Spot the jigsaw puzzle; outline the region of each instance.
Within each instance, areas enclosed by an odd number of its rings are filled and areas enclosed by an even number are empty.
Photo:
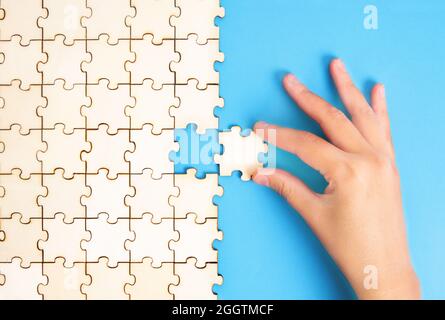
[[[224,195],[216,174],[208,174],[202,179],[197,178],[195,169],[178,175],[169,153],[179,151],[174,131],[195,124],[199,134],[218,127],[218,119],[214,114],[214,108],[225,106],[219,95],[219,75],[213,65],[225,57],[219,50],[219,29],[215,24],[215,18],[225,16],[218,0],[0,0],[0,299],[216,299],[212,286],[223,282],[218,272],[218,256],[212,242],[223,239],[218,226],[218,209],[212,198]],[[259,164],[256,153],[247,165],[230,159],[242,146],[235,137],[236,130],[233,135],[219,135],[226,152],[219,159],[222,174],[241,169],[245,180]]]

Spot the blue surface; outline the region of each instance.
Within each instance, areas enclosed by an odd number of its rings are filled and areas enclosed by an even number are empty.
[[[368,1],[354,0],[222,0],[227,16],[218,22],[221,28],[221,48],[226,56],[225,62],[217,67],[221,73],[221,94],[225,99],[225,108],[217,113],[221,118],[221,130],[236,124],[248,129],[258,120],[311,131],[320,134],[319,128],[294,106],[281,88],[280,79],[284,72],[291,71],[297,74],[309,87],[335,105],[341,106],[328,74],[328,61],[338,55],[346,62],[357,84],[368,93],[375,80],[386,84],[398,163],[402,178],[405,212],[413,261],[421,281],[424,298],[445,298],[445,207],[444,203],[445,177],[445,141],[442,129],[445,118],[445,30],[444,23],[445,1],[376,0],[372,2],[379,10],[379,30],[370,31],[363,28],[363,10]],[[220,227],[224,232],[224,240],[216,245],[219,250],[220,271],[224,278],[223,286],[215,288],[221,299],[342,299],[355,298],[352,290],[313,234],[298,215],[281,199],[271,191],[233,177],[219,179],[226,192],[220,200]],[[317,191],[323,190],[325,183],[318,174],[290,155],[278,153],[278,165],[301,177]]]

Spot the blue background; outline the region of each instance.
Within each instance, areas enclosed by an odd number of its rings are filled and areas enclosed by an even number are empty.
[[[332,57],[340,57],[345,61],[357,84],[368,95],[371,87],[377,81],[385,84],[389,101],[389,108],[398,164],[402,179],[405,213],[413,263],[421,281],[424,299],[445,298],[445,207],[444,203],[445,177],[445,138],[442,130],[445,117],[445,0],[422,1],[396,0],[387,1],[335,0],[223,0],[222,4],[226,10],[226,17],[218,22],[221,29],[221,50],[226,54],[225,62],[216,66],[221,73],[221,94],[225,99],[225,108],[217,113],[220,118],[220,129],[226,129],[233,125],[249,128],[259,119],[285,126],[308,130],[321,135],[318,126],[311,121],[290,101],[281,88],[281,76],[288,71],[293,72],[313,90],[343,110],[328,73],[328,64]],[[350,287],[321,245],[300,217],[279,197],[271,191],[249,182],[242,182],[237,175],[219,179],[226,192],[217,202],[220,206],[220,228],[224,233],[224,241],[214,244],[219,250],[219,267],[225,283],[220,287],[214,287],[220,299],[347,299],[355,297]],[[298,175],[317,191],[322,191],[326,184],[319,175],[296,158],[280,151],[278,155],[278,166]],[[376,5],[379,11],[379,30],[365,30],[363,8],[369,4]]]

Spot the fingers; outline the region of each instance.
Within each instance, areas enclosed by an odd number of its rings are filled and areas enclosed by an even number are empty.
[[[321,208],[321,196],[314,192],[304,184],[301,180],[282,170],[267,168],[262,168],[257,171],[253,178],[256,183],[271,188],[286,199],[291,206],[295,208],[312,228],[315,228],[317,224],[317,220],[320,214]]]
[[[374,86],[374,87],[371,93],[371,104],[374,111],[379,121],[383,127],[386,135],[390,138],[390,128],[389,119],[387,111],[387,107],[385,89],[382,84],[378,84]]]
[[[295,76],[289,74],[284,78],[283,83],[286,90],[304,112],[318,123],[332,143],[341,149],[348,152],[357,152],[366,147],[366,142],[359,132],[345,115],[339,110],[332,106],[324,100],[308,90]]]
[[[351,115],[354,120],[359,120],[363,118],[363,116],[371,116],[372,114],[370,107],[364,96],[362,94],[357,88],[354,84],[348,73],[344,64],[340,59],[334,59],[331,63],[330,67],[332,76],[337,89],[341,99],[348,111]]]
[[[343,63],[340,59],[334,59],[330,66],[332,76],[342,101],[352,118],[352,122],[369,144],[379,149],[387,149],[387,144],[385,143],[381,125],[378,118],[373,110],[369,105],[362,93],[356,88]]]
[[[384,86],[382,84],[378,84],[373,87],[371,94],[371,105],[378,120],[383,129],[386,145],[391,156],[394,157],[394,152],[392,140],[390,127],[390,123],[387,108],[386,95]]]
[[[276,145],[278,147],[296,155],[304,162],[321,173],[325,177],[330,175],[338,164],[345,160],[345,153],[341,150],[319,137],[309,132],[279,127],[262,122],[258,122],[255,126],[254,130],[258,135],[262,136],[264,140]]]

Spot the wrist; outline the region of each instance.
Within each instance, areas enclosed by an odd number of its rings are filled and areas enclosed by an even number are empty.
[[[378,288],[365,288],[362,283],[360,286],[361,289],[356,290],[359,299],[364,300],[416,300],[421,298],[421,293],[420,284],[416,274],[411,266],[402,272],[391,275],[386,275],[385,279],[379,283]]]

